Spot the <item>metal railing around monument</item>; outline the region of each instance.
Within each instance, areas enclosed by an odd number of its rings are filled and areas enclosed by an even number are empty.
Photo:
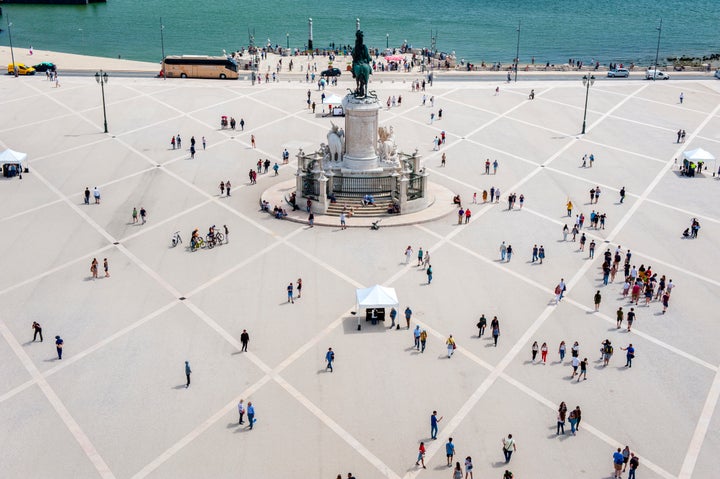
[[[384,195],[390,195],[395,189],[396,180],[394,176],[376,177],[339,177],[333,177],[333,192],[339,196],[361,196],[365,194]]]
[[[421,175],[413,175],[409,179],[407,197],[409,201],[424,197],[424,177]]]

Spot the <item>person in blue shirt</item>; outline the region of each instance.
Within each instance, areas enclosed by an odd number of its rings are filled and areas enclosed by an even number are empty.
[[[614,478],[618,479],[621,477],[624,460],[624,457],[621,451],[621,448],[618,448],[616,452],[613,454],[614,474]]]
[[[253,430],[254,423],[256,422],[255,415],[255,410],[252,402],[248,402],[247,410],[247,414],[249,423],[249,429]]]
[[[435,440],[437,439],[438,427],[438,423],[444,418],[442,417],[438,418],[437,415],[437,411],[433,411],[432,415],[431,416],[431,438]]]
[[[452,442],[453,438],[449,438],[448,441],[445,446],[446,448],[447,465],[448,467],[452,467],[452,461],[455,451],[455,447],[453,443]]]
[[[407,329],[409,329],[411,317],[412,315],[412,311],[409,306],[407,306],[405,312],[405,316],[407,327]]]
[[[334,353],[332,349],[333,348],[329,348],[325,356],[325,359],[327,363],[325,370],[330,369],[330,372],[333,372],[333,369]]]
[[[632,344],[631,342],[627,348],[621,348],[621,349],[626,351],[626,363],[625,367],[632,367],[632,359],[634,358],[634,354],[635,350]]]
[[[279,166],[277,162],[275,162],[273,168],[276,177],[279,173]]]
[[[392,322],[390,328],[396,327],[395,326],[395,320],[397,316],[397,312],[395,308],[393,307],[390,312],[389,315],[391,319]]]
[[[414,334],[414,346],[416,350],[420,350],[420,335],[421,333],[419,325],[416,325],[416,327],[413,334]]]
[[[188,361],[185,361],[185,372],[187,381],[186,384],[186,388],[188,388],[190,384],[190,376],[192,372]]]
[[[56,349],[58,357],[58,361],[62,359],[62,353],[63,343],[64,343],[61,337],[56,335],[55,339],[56,339],[55,345],[56,343]]]

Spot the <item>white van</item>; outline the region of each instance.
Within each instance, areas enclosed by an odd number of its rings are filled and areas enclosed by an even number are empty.
[[[646,79],[651,79],[655,78],[657,80],[666,80],[670,78],[668,74],[665,72],[659,70],[649,69],[646,72]]]

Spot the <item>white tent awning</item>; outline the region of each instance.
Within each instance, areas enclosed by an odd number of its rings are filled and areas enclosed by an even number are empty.
[[[27,154],[8,149],[0,153],[0,165],[9,164],[19,164],[24,167],[26,166]]]
[[[334,94],[329,94],[331,95],[326,95],[322,103],[325,104],[340,105],[342,102],[343,98],[338,95]]]
[[[356,292],[357,303],[359,308],[379,308],[399,306],[399,303],[395,289],[381,286],[379,284],[371,287],[362,289],[357,289]]]
[[[715,157],[709,152],[701,148],[699,148],[692,150],[684,152],[684,158],[691,161],[710,161],[715,160]]]

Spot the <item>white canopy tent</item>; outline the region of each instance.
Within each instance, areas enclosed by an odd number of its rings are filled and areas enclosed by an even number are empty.
[[[706,163],[709,161],[713,161],[713,174],[715,171],[716,166],[715,162],[716,158],[709,152],[701,148],[696,148],[696,149],[683,152],[684,159],[695,163],[700,162]]]
[[[328,94],[330,95],[326,95],[322,103],[325,104],[339,105],[342,103],[343,97],[340,96],[336,94]]]
[[[27,154],[8,149],[0,153],[0,167],[5,175],[8,168],[16,169],[18,168],[20,169],[19,173],[20,173],[27,168]]]
[[[371,287],[356,290],[356,297],[358,309],[363,308],[373,310],[377,308],[395,307],[399,306],[399,303],[395,289],[381,286],[379,284]],[[360,315],[358,315],[358,322],[357,329],[361,330]],[[373,325],[375,322],[375,317],[373,311]]]
[[[367,288],[356,290],[357,303],[359,308],[375,308],[394,307],[399,305],[396,292],[394,288],[382,287],[384,286],[377,285]]]

